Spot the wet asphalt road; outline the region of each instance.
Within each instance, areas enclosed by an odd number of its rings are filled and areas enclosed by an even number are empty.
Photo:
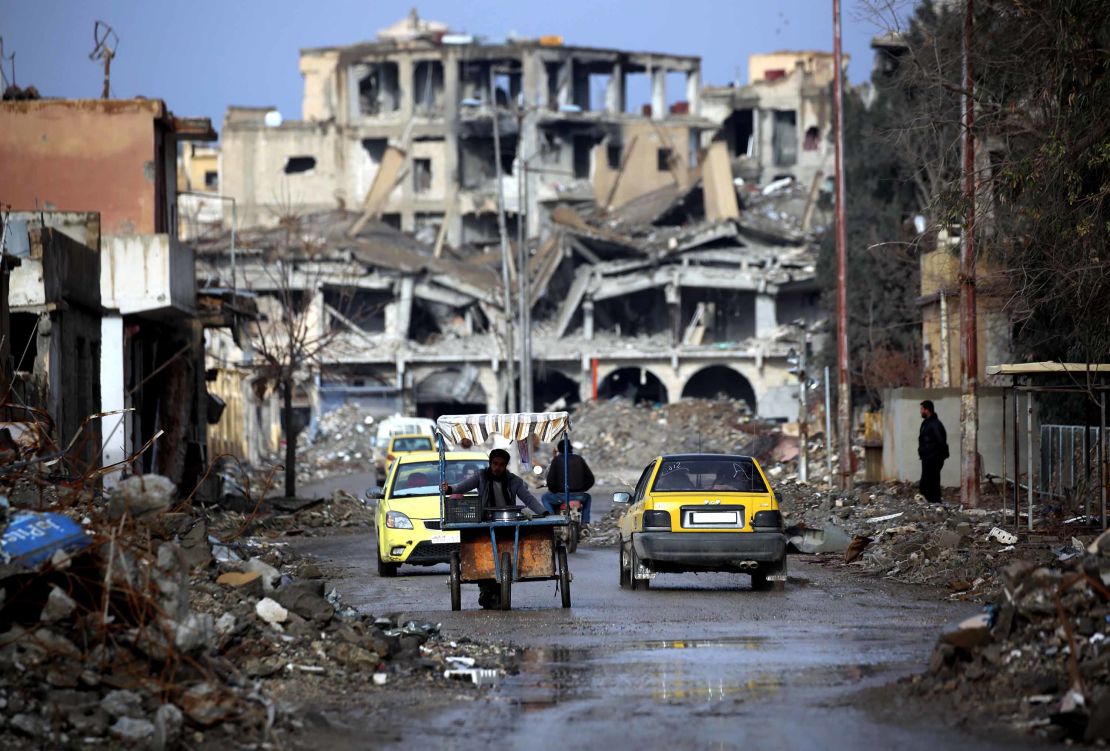
[[[357,715],[347,718],[350,747],[484,749],[497,748],[620,749],[839,749],[1038,748],[1043,746],[1012,736],[972,735],[915,703],[894,708],[882,692],[861,690],[881,686],[924,668],[941,626],[977,611],[976,607],[932,601],[919,590],[856,577],[793,557],[786,592],[751,592],[747,575],[659,575],[648,592],[619,589],[617,549],[582,547],[571,558],[573,608],[561,610],[554,582],[521,583],[514,587],[511,613],[478,610],[476,585],[464,585],[462,612],[450,612],[445,566],[426,568],[404,567],[396,580],[376,577],[372,534],[298,540],[295,547],[325,562],[346,602],[359,609],[442,623],[446,637],[509,642],[526,647],[521,673],[505,678],[479,700],[440,705],[431,712],[414,703],[411,716],[392,715],[384,729],[380,715],[360,729]]]

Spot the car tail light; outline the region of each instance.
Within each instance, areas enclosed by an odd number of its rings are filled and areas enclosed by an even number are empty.
[[[754,529],[780,531],[783,527],[783,519],[780,511],[764,510],[756,513],[751,520],[751,524]]]
[[[392,461],[395,459],[395,455],[393,453],[389,453],[388,455],[387,453],[387,461]]]
[[[664,510],[652,510],[650,511],[645,511],[643,517],[643,526],[645,529],[650,528],[656,528],[671,529],[671,521],[669,512]]]

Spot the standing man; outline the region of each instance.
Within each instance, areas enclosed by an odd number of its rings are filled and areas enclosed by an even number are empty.
[[[508,471],[510,454],[503,449],[494,449],[490,452],[488,468],[472,475],[454,486],[443,482],[442,488],[445,494],[465,493],[476,488],[484,510],[502,508],[516,508],[516,501],[518,497],[537,515],[547,515],[544,506],[534,496],[520,477]],[[480,586],[479,605],[486,609],[495,609],[500,607],[500,592],[497,584],[482,582]]]
[[[592,499],[588,492],[594,485],[595,479],[585,459],[569,448],[566,460],[568,471],[564,479],[564,459],[563,454],[564,442],[559,440],[546,480],[546,484],[549,491],[543,494],[541,501],[549,513],[557,515],[559,505],[564,501],[564,491],[568,486],[572,500],[578,500],[582,503],[581,532],[582,537],[587,536]]]
[[[920,411],[922,422],[919,433],[918,453],[922,464],[922,473],[919,487],[920,493],[927,502],[942,502],[940,479],[941,471],[944,461],[949,457],[949,453],[945,428],[935,413],[934,403],[930,400],[926,400],[920,403]]]

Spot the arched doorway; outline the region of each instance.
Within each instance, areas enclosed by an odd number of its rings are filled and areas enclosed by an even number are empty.
[[[616,370],[605,377],[598,385],[598,398],[609,399],[616,397],[628,399],[638,403],[660,403],[664,404],[668,401],[666,388],[661,380],[654,374],[645,368],[633,367],[624,367]]]
[[[444,414],[478,413],[487,411],[488,404],[486,393],[478,381],[478,369],[470,367],[460,369],[450,368],[437,371],[418,382],[414,390],[414,398],[417,416],[434,419]]]
[[[732,368],[721,365],[714,365],[701,369],[689,379],[683,389],[682,396],[694,398],[743,400],[748,404],[753,414],[757,412],[757,403],[754,390],[747,378]]]
[[[579,389],[579,384],[563,373],[554,369],[545,369],[537,372],[533,379],[533,403],[537,412],[548,406],[558,410],[567,409],[580,402]]]

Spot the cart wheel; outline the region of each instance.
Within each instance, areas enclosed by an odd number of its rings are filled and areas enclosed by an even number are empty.
[[[559,583],[561,594],[561,604],[564,609],[571,607],[570,583],[570,574],[567,559],[567,547],[560,545],[557,550],[557,554],[559,570]]]
[[[399,564],[386,562],[382,560],[379,553],[377,564],[377,570],[379,577],[388,578],[396,577],[398,572]]]
[[[630,552],[629,554],[630,568],[629,574],[631,583],[630,585],[632,590],[645,590],[649,588],[650,584],[650,579],[636,579],[636,573],[640,567],[641,563],[635,550],[634,542],[630,542]]]
[[[511,610],[512,559],[512,554],[506,550],[501,556],[500,609],[504,611]]]
[[[451,554],[450,565],[450,571],[449,582],[451,598],[451,610],[456,611],[461,610],[461,564],[459,552],[455,552]]]
[[[575,553],[579,542],[580,527],[580,523],[572,521],[566,526],[566,536],[567,538],[566,549],[568,553]]]
[[[623,542],[619,546],[618,556],[619,570],[619,583],[621,588],[629,588],[631,584],[631,571],[629,559],[628,550]]]

